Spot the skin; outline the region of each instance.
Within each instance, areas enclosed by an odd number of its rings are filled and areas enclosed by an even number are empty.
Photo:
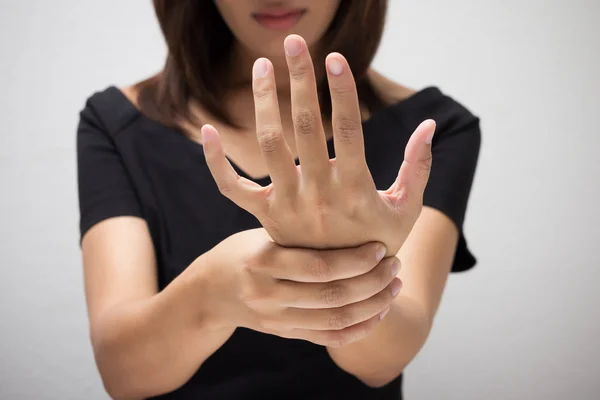
[[[238,1],[234,0],[217,0],[216,5],[224,20],[230,28],[237,40],[234,53],[236,57],[232,74],[234,84],[246,84],[251,82],[251,75],[252,65],[258,57],[267,57],[276,65],[278,72],[278,85],[280,89],[286,88],[286,83],[288,83],[286,62],[283,51],[283,41],[290,32],[301,36],[305,39],[312,51],[318,51],[319,40],[323,36],[336,13],[340,0],[325,0],[321,1],[303,0],[270,1],[262,0]],[[274,31],[265,28],[255,21],[251,15],[273,6],[284,7],[290,9],[304,9],[309,10],[298,23],[289,31]]]
[[[299,136],[298,111],[313,108],[312,116],[320,115],[315,101],[313,68],[303,68],[309,76],[294,74],[292,69],[312,65],[309,54],[328,24],[329,19],[308,20],[296,28],[301,37],[259,32],[262,28],[250,25],[248,6],[260,7],[264,1],[236,2],[236,7],[224,0],[216,2],[227,23],[240,40],[235,56],[247,62],[248,70],[237,75],[241,84],[227,107],[240,111],[246,130],[235,130],[217,123],[196,104],[189,105],[196,114],[211,125],[202,128],[188,127],[187,134],[203,142],[211,171],[223,193],[257,216],[265,228],[239,232],[199,257],[160,293],[157,288],[155,255],[147,224],[135,217],[112,217],[93,226],[82,240],[86,293],[93,348],[104,385],[114,399],[144,398],[172,391],[186,382],[209,356],[225,343],[238,326],[290,338],[302,339],[325,346],[334,363],[370,386],[382,386],[398,376],[423,345],[431,327],[456,248],[458,233],[452,221],[437,210],[420,206],[431,160],[430,138],[435,125],[426,121],[411,137],[397,182],[385,192],[376,191],[365,165],[360,129],[339,131],[336,117],[357,127],[362,116],[349,70],[342,55],[330,55],[327,62],[341,61],[343,73],[331,76],[334,111],[331,128],[317,119]],[[373,84],[387,103],[401,101],[413,92],[370,70]],[[224,154],[252,176],[273,175],[273,186],[260,188],[233,175]],[[269,58],[265,75],[251,77],[252,65],[265,42]],[[332,135],[340,151],[336,162],[329,161],[323,151],[324,139]],[[283,47],[284,40],[300,40],[303,51],[292,57],[276,49],[277,44]],[[336,9],[338,1],[297,2],[293,5],[319,4],[323,11]],[[350,208],[345,206],[349,186],[358,197]],[[129,87],[122,91],[135,103],[136,93]],[[290,159],[300,157],[300,168],[291,167]],[[306,218],[318,218],[311,224],[297,225]],[[321,18],[322,14],[310,12],[307,17]],[[281,79],[290,90],[279,90]],[[355,172],[360,179],[349,179]],[[399,259],[403,266],[398,276]],[[280,244],[306,247],[284,247]]]

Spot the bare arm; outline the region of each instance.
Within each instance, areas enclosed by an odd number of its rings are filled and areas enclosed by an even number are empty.
[[[82,243],[86,297],[87,301],[91,336],[96,361],[106,390],[115,399],[140,399],[172,391],[186,382],[207,358],[226,342],[235,328],[217,328],[203,308],[207,305],[203,288],[204,282],[200,265],[204,259],[200,257],[165,289],[158,294],[154,252],[147,225],[142,219],[133,217],[116,217],[98,223],[85,234]]]
[[[453,258],[458,238],[457,229],[451,220],[434,208],[424,207],[422,213],[398,255],[402,263],[400,275],[404,284],[401,294],[393,302],[389,312],[379,326],[365,339],[340,348],[327,348],[328,352],[335,363],[342,369],[355,376],[369,386],[377,387],[385,385],[397,377],[421,349],[429,333],[438,307]]]

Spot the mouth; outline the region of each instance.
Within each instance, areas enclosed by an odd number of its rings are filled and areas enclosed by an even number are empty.
[[[306,9],[269,9],[253,14],[253,17],[259,24],[268,29],[283,31],[290,29],[297,24],[307,11]]]

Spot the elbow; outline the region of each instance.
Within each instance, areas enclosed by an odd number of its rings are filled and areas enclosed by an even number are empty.
[[[92,339],[95,360],[101,379],[104,389],[111,399],[120,400],[126,400],[143,399],[143,396],[136,392],[134,386],[134,378],[124,365],[119,362],[120,356],[118,356],[118,346],[109,335],[95,335]],[[124,378],[129,377],[129,379]]]
[[[132,400],[143,399],[161,393],[149,393],[143,382],[150,382],[142,376],[145,370],[136,359],[135,355],[130,352],[132,345],[128,344],[124,333],[116,329],[109,329],[105,326],[99,327],[92,332],[91,338],[94,355],[97,367],[105,390],[112,399],[119,400]]]
[[[137,395],[127,388],[122,385],[116,385],[109,380],[103,378],[102,380],[105,391],[109,395],[111,399],[118,400],[142,400],[146,397],[139,395]]]
[[[403,368],[394,372],[390,372],[384,373],[377,375],[361,377],[356,377],[364,384],[372,388],[381,388],[389,384],[400,376],[403,372]]]
[[[137,391],[133,385],[121,379],[116,378],[108,373],[103,373],[101,368],[100,373],[101,379],[104,389],[111,399],[118,400],[142,400],[147,397]]]

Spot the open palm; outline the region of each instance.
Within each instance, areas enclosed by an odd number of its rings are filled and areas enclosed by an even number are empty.
[[[378,241],[386,245],[388,255],[395,254],[403,244],[420,214],[423,196],[431,166],[431,139],[435,130],[435,123],[431,120],[424,121],[411,136],[404,153],[404,161],[394,183],[385,191],[377,191],[366,162],[359,103],[354,79],[348,64],[342,55],[333,52],[326,59],[329,86],[332,100],[332,123],[336,159],[329,159],[319,104],[313,64],[304,40],[296,35],[290,35],[285,43],[291,85],[292,111],[297,149],[300,165],[296,166],[291,152],[283,136],[272,63],[265,58],[255,61],[253,85],[258,140],[272,181],[270,185],[264,187],[238,175],[225,156],[215,127],[206,124],[202,129],[202,139],[208,166],[221,192],[239,206],[254,215],[277,243],[285,246],[319,248],[342,248],[358,246],[367,242]]]

